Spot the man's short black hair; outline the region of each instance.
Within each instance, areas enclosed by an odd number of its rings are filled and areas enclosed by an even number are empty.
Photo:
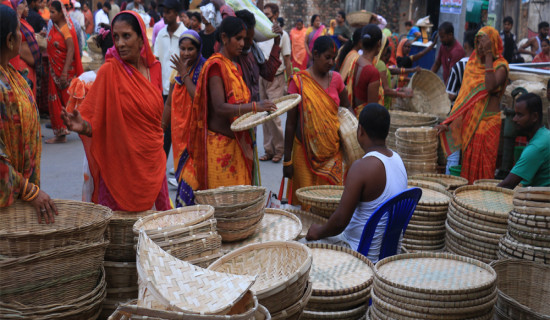
[[[514,21],[513,23],[513,18],[511,16],[507,16],[503,19],[503,23],[509,23],[513,25]]]
[[[542,23],[541,21],[538,25],[538,31],[542,31],[540,30],[544,28],[549,28],[550,26],[548,22],[544,21]]]
[[[389,131],[390,123],[390,115],[387,109],[381,105],[377,103],[370,103],[365,106],[362,110],[359,116],[359,123],[370,139],[385,140],[388,135]]]
[[[103,4],[103,7],[108,9],[109,11],[111,10],[111,6],[109,2],[105,1]]]
[[[477,32],[474,30],[469,30],[465,32],[464,37],[464,43],[465,45],[467,42],[471,49],[475,48],[475,37]]]
[[[454,36],[454,27],[452,23],[447,21],[445,21],[439,26],[439,30],[446,34],[453,34]]]
[[[529,113],[538,113],[539,117],[539,124],[542,123],[543,116],[542,107],[542,99],[536,94],[532,93],[528,93],[523,95],[522,95],[516,100],[516,104],[520,102],[525,102],[527,107],[527,110],[529,110]]]
[[[346,19],[346,13],[343,11],[338,11],[338,13],[342,18],[345,22]]]
[[[412,22],[410,21],[405,21],[405,26],[408,27],[412,27]]]
[[[234,14],[243,21],[248,30],[252,29],[255,27],[256,21],[254,15],[249,11],[245,9],[234,12],[236,13]]]

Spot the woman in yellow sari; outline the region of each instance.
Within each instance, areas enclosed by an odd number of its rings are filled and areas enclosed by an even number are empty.
[[[276,106],[269,101],[251,102],[250,92],[243,79],[240,65],[234,61],[242,54],[246,32],[246,27],[241,19],[234,17],[225,17],[218,31],[218,40],[222,45],[220,51],[209,58],[204,64],[197,83],[191,114],[189,152],[195,166],[198,190],[210,189],[225,186],[259,184],[259,173],[255,145],[255,135],[253,130],[238,132],[233,132],[230,128],[231,123],[239,116],[248,112],[265,111],[276,111]]]
[[[448,118],[438,127],[442,144],[445,152],[448,155],[460,149],[462,150],[462,169],[461,176],[467,179],[471,183],[479,179],[494,179],[501,125],[499,102],[505,90],[508,73],[508,64],[502,55],[503,49],[503,44],[498,32],[490,26],[485,26],[476,34],[475,50],[470,57],[464,73],[462,85],[455,103]]]
[[[40,180],[41,136],[39,117],[33,94],[27,82],[9,62],[20,53],[21,41],[20,23],[14,10],[4,5],[0,5],[0,20],[2,24],[0,31],[0,109],[1,113],[0,126],[0,208],[10,206],[18,199],[28,202],[34,207],[37,213],[39,224],[43,218],[46,223],[54,223],[54,216],[57,212],[54,203],[46,193],[39,188]]]
[[[328,35],[317,38],[313,47],[313,65],[308,69],[294,74],[290,83],[288,92],[301,94],[302,98],[301,104],[288,112],[285,133],[285,148],[283,170],[283,176],[292,180],[292,194],[293,204],[299,204],[295,196],[296,190],[302,187],[318,185],[343,185],[343,160],[340,148],[338,109],[339,105],[349,107],[346,90],[339,73],[330,71],[334,65],[338,47]]]

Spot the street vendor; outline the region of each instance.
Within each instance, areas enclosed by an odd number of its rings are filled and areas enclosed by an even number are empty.
[[[550,186],[550,130],[544,127],[542,123],[543,116],[542,107],[542,101],[540,97],[532,92],[519,97],[516,102],[515,107],[515,115],[513,120],[519,132],[523,135],[527,136],[529,143],[523,151],[519,159],[508,175],[498,186],[513,189],[521,182],[523,186]]]

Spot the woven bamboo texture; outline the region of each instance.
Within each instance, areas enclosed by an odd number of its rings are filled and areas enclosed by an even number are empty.
[[[518,241],[508,233],[500,239],[499,246],[499,254],[509,257],[526,260],[544,263],[545,264],[550,264],[550,248],[533,245],[523,242]]]
[[[468,183],[467,179],[460,177],[450,175],[438,174],[418,174],[410,177],[410,178],[413,179],[429,180],[437,182],[447,186],[446,189],[450,190],[454,190],[459,187],[467,185]]]
[[[276,313],[272,313],[272,320],[298,320],[300,319],[304,309],[308,303],[309,299],[311,298],[312,292],[312,283],[308,282],[301,298],[292,305],[287,308]]]
[[[492,186],[496,187],[502,180],[496,179],[481,179],[474,181],[473,185],[483,185]]]
[[[512,201],[514,192],[508,189],[481,185],[475,186],[466,186],[458,188],[454,193],[454,199],[458,205],[466,209],[493,216],[507,218],[508,214],[513,208]]]
[[[338,112],[338,117],[340,124],[338,132],[341,140],[341,148],[343,151],[344,159],[349,167],[354,161],[362,158],[365,153],[359,144],[357,139],[357,135],[358,121],[356,116],[349,110],[347,108],[339,107]]]
[[[214,271],[242,275],[257,276],[254,285],[250,288],[258,298],[260,303],[267,307],[271,314],[278,312],[294,304],[303,296],[312,263],[311,250],[306,246],[297,242],[272,241],[263,243],[251,244],[233,251],[213,263],[208,269]]]
[[[139,236],[137,258],[137,266],[140,282],[140,301],[146,308],[159,304],[170,310],[198,313],[225,314],[245,295],[254,282],[254,277],[220,273],[200,268],[175,258],[163,250],[142,232]],[[146,295],[152,299],[145,300]]]
[[[135,249],[135,243],[133,229],[134,224],[141,218],[154,213],[156,211],[148,210],[149,211],[137,212],[114,211],[105,233],[106,239],[110,242],[105,254],[105,260],[112,261],[117,261],[124,262],[128,261],[132,262],[135,261],[136,252]]]
[[[264,217],[255,233],[250,237],[243,241],[228,243],[222,243],[222,250],[226,251],[230,251],[243,246],[254,243],[258,243],[270,241],[283,241],[296,240],[298,237],[302,229],[302,225],[300,219],[290,212],[278,209],[266,208],[265,211]]]
[[[415,72],[408,85],[408,86],[414,90],[414,94],[410,101],[411,110],[421,112],[437,115],[441,121],[445,119],[451,107],[451,102],[446,91],[446,87],[442,80],[436,74],[429,70],[425,69],[421,69],[420,71]]]
[[[372,17],[372,13],[369,12],[364,10],[360,10],[362,11],[358,11],[347,14],[347,18],[346,18],[350,26],[354,27],[355,28],[359,28],[364,26],[370,23]]]
[[[294,209],[287,209],[287,211],[297,216],[300,220],[302,224],[302,230],[299,236],[299,238],[303,238],[306,236],[309,229],[313,224],[317,224],[322,225],[324,224],[329,220],[312,213],[306,211]]]
[[[139,234],[139,230],[145,230],[150,237],[156,234],[162,234],[168,231],[185,227],[192,226],[205,221],[213,217],[214,213],[214,207],[207,205],[196,205],[169,210],[162,212],[157,212],[139,219],[134,225],[133,230],[135,234]]]
[[[304,310],[301,319],[325,319],[352,320],[363,319],[367,310],[367,304],[363,304],[353,309],[344,311],[326,311],[328,312],[318,311]]]
[[[100,205],[69,200],[54,200],[58,211],[54,224],[38,224],[35,208],[28,203],[21,201],[17,201],[11,206],[0,208],[0,256],[13,257],[20,257],[68,245],[73,241],[92,243],[103,240],[103,234],[112,215],[112,211],[108,208]]]
[[[310,205],[318,208],[336,210],[339,205],[340,201],[344,188],[343,186],[322,185],[318,186],[305,187],[301,188],[296,191],[296,195],[301,202],[306,205]]]
[[[109,288],[119,288],[132,287],[137,286],[138,280],[137,274],[136,263],[134,262],[122,262],[104,261],[104,265],[106,277],[106,283]]]
[[[550,319],[550,291],[550,266],[529,261],[515,260],[508,259],[494,262],[491,265],[498,275],[497,283],[498,291],[498,298],[496,306],[503,314],[513,319],[522,320],[535,320]]]
[[[315,243],[306,244],[311,248],[313,259],[312,267],[310,273],[310,280],[313,284],[313,296],[339,296],[351,294],[362,290],[371,285],[374,275],[372,270],[373,266],[372,262],[362,255],[353,250],[334,245],[321,244]]]
[[[37,306],[37,305],[22,306],[15,303],[8,303],[0,302],[0,314],[3,319],[25,319],[48,320],[95,320],[99,314],[102,302],[105,298],[106,290],[105,273],[101,270],[101,274],[95,287],[90,291],[74,299],[70,300],[56,301],[54,304]]]
[[[348,310],[353,309],[361,305],[367,304],[370,298],[370,294],[372,287],[370,286],[365,289],[348,295],[336,296],[335,297],[329,296],[313,296],[311,297],[307,306],[307,309],[313,311],[344,311]]]
[[[275,105],[276,103],[277,110],[273,112],[269,112],[265,111],[261,112],[250,112],[243,115],[238,118],[232,122],[231,126],[231,130],[236,132],[250,129],[277,117],[287,112],[298,105],[302,99],[301,95],[297,94],[291,94],[272,100]]]
[[[4,303],[11,303],[23,306],[38,306],[55,304],[61,301],[70,301],[89,293],[97,286],[103,263],[103,256],[108,242],[99,242],[95,243],[84,243],[52,249],[19,258],[0,259],[0,282],[2,286],[0,290],[0,300]]]
[[[266,190],[264,187],[248,186],[241,185],[243,186],[219,187],[221,188],[197,191],[195,193],[196,202],[199,204],[210,205],[214,207],[223,206],[229,206],[241,204],[245,204],[251,201],[256,200],[266,194]]]

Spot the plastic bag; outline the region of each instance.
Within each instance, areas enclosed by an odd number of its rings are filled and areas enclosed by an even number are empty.
[[[264,13],[260,10],[249,0],[226,0],[227,5],[228,5],[235,11],[237,11],[245,9],[249,11],[254,15],[256,20],[255,33],[254,40],[257,42],[261,42],[277,37],[277,34],[272,33],[271,29],[272,27],[272,22],[266,17]]]

